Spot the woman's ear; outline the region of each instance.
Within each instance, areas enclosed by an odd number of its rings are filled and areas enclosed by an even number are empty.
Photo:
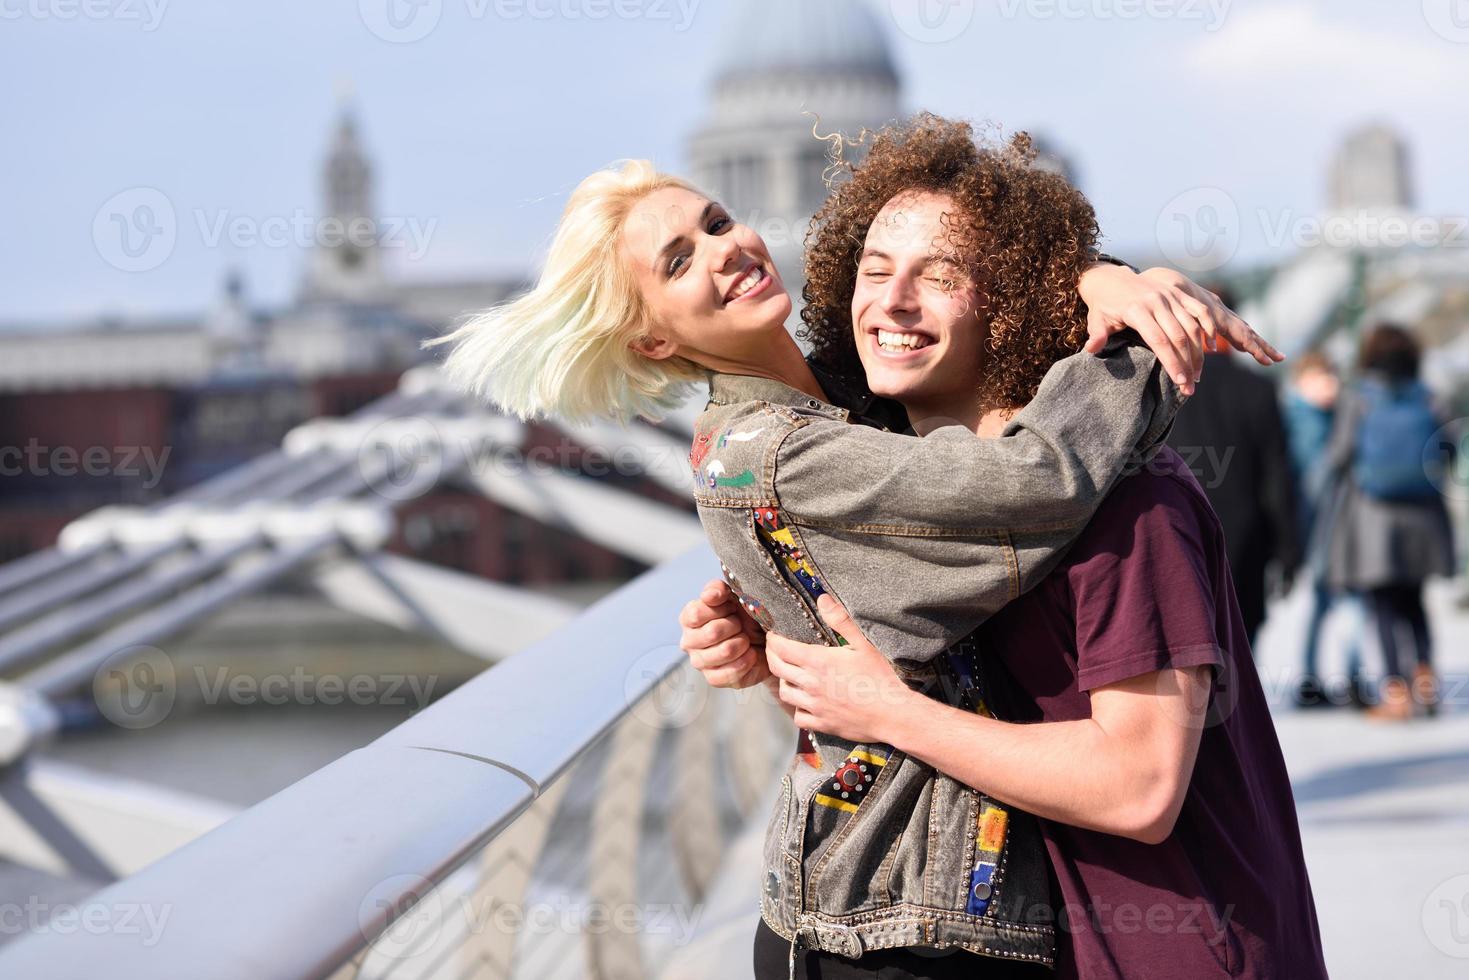
[[[662,360],[674,356],[678,351],[678,345],[671,340],[652,334],[642,334],[629,343],[629,347],[636,352],[652,360]]]

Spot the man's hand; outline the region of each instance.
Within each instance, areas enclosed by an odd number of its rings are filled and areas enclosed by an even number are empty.
[[[766,633],[742,608],[727,583],[714,579],[705,586],[699,597],[686,604],[679,617],[682,632],[680,645],[689,656],[693,666],[701,672],[711,686],[738,689],[751,687],[766,681],[770,676],[765,657]]]
[[[794,709],[793,719],[799,727],[858,742],[886,742],[885,734],[895,717],[917,699],[928,700],[905,685],[888,661],[861,632],[846,610],[828,594],[818,600],[818,610],[826,624],[847,640],[849,646],[839,647],[802,643],[773,633],[767,637],[766,656],[771,673],[779,679],[778,694],[783,704]]]
[[[1254,357],[1262,365],[1271,365],[1285,358],[1220,301],[1219,297],[1173,269],[1151,268],[1140,274],[1122,266],[1100,263],[1084,272],[1077,289],[1088,308],[1088,341],[1083,349],[1097,354],[1111,335],[1128,328],[1136,330],[1185,394],[1192,394],[1201,373],[1205,350],[1214,348],[1217,336]]]

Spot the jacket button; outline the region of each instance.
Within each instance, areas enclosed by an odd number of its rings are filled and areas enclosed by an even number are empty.
[[[780,876],[776,871],[770,870],[767,874],[765,885],[765,889],[768,895],[772,897],[778,896],[780,888]]]
[[[991,897],[992,889],[990,884],[982,881],[974,883],[973,892],[974,896],[977,900],[986,901]]]

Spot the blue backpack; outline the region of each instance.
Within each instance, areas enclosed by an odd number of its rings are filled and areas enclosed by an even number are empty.
[[[1439,454],[1427,452],[1440,426],[1426,387],[1418,381],[1391,385],[1375,378],[1361,382],[1359,391],[1365,407],[1358,433],[1354,475],[1357,485],[1371,497],[1392,501],[1422,500],[1439,494],[1432,471]]]

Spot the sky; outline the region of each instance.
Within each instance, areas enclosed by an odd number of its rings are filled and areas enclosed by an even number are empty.
[[[569,190],[589,171],[623,157],[649,157],[675,172],[684,166],[684,143],[706,112],[708,83],[734,18],[755,14],[740,0],[0,0],[0,217],[0,324],[48,324],[98,315],[189,315],[216,303],[227,271],[239,269],[251,301],[264,307],[290,302],[305,266],[310,224],[320,214],[319,173],[343,92],[350,92],[377,176],[377,210],[399,228],[389,269],[408,279],[521,274],[535,268]],[[1185,236],[1226,224],[1225,254],[1236,265],[1288,256],[1323,206],[1328,159],[1346,130],[1385,121],[1407,136],[1419,209],[1441,215],[1469,215],[1469,128],[1462,124],[1469,83],[1469,0],[856,0],[877,12],[904,80],[903,105],[1042,132],[1076,163],[1079,183],[1096,204],[1108,249],[1124,256],[1177,256]],[[175,231],[161,262],[117,252],[118,230],[106,227],[120,200],[139,222],[171,208]]]

